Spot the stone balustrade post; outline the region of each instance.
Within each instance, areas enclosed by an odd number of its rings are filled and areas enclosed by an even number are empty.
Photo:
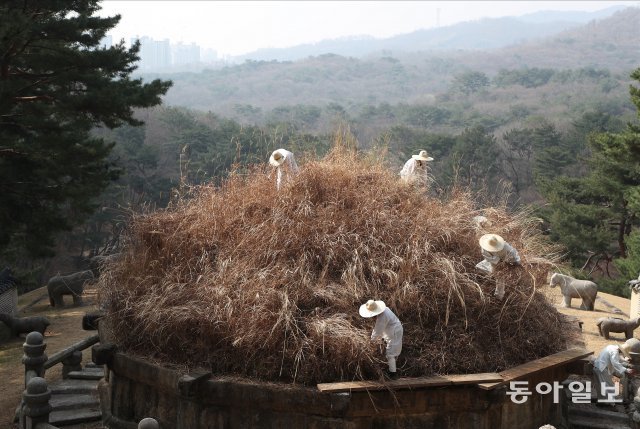
[[[632,353],[630,361],[630,368],[634,370],[635,374],[633,375],[629,375],[625,374],[620,381],[622,385],[623,391],[623,398],[625,404],[632,403],[637,403],[640,399],[638,396],[639,392],[634,390],[633,386],[637,384],[632,381],[637,380],[636,376],[640,373],[640,361],[639,357]]]
[[[178,421],[180,422],[176,429],[199,429],[199,416],[202,410],[202,405],[197,399],[200,395],[203,384],[212,377],[210,372],[199,372],[197,373],[192,373],[183,376],[178,379],[177,387],[179,392],[180,397],[177,409]]]
[[[35,331],[27,334],[23,348],[24,353],[22,361],[25,367],[25,388],[27,385],[29,380],[28,373],[31,371],[36,377],[44,377],[45,372],[44,365],[48,358],[45,352],[46,346],[43,335]]]
[[[51,396],[51,392],[45,379],[40,377],[34,377],[29,380],[26,388],[23,394],[23,401],[24,405],[23,410],[24,418],[23,420],[24,424],[23,429],[34,429],[40,423],[49,423],[49,415],[51,411],[51,407],[49,403]]]
[[[640,367],[638,358],[634,355],[631,356],[631,367],[635,372],[636,375],[622,377],[626,380],[624,395],[625,403],[628,403],[628,399],[631,398],[631,404],[629,408],[630,422],[632,429],[640,429],[640,388],[638,388],[638,379],[637,374],[640,374]]]
[[[159,423],[156,420],[152,418],[145,418],[140,421],[138,425],[138,429],[160,429]]]
[[[66,358],[62,360],[62,375],[63,379],[67,379],[69,372],[74,371],[82,371],[82,351],[74,351],[71,355]]]
[[[639,429],[640,427],[640,396],[636,395],[633,399],[633,402],[630,408],[631,425],[633,429]]]

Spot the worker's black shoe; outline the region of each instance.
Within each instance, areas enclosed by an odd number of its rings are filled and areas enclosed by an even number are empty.
[[[392,372],[387,369],[384,372],[385,377],[391,379],[391,380],[395,380],[399,378],[399,376],[397,372]]]

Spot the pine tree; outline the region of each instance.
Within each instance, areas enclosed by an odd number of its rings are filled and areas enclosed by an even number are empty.
[[[588,161],[589,171],[586,176],[577,178],[561,177],[554,181],[543,184],[543,191],[551,207],[552,235],[568,247],[575,262],[583,258],[597,256],[610,261],[614,258],[626,258],[628,253],[628,238],[633,229],[638,226],[638,213],[640,213],[640,129],[638,125],[629,124],[624,131],[618,133],[610,132],[591,134],[589,140],[591,155]],[[631,99],[640,112],[640,89],[630,86]],[[640,69],[636,69],[630,76],[634,79],[640,81]],[[640,249],[633,249],[636,254],[640,253]]]
[[[98,0],[9,0],[0,3],[0,251],[10,249],[25,249],[28,255],[39,256],[50,254],[56,232],[69,228],[80,221],[94,209],[93,199],[117,176],[118,170],[107,159],[113,145],[90,134],[94,127],[114,128],[124,124],[141,125],[133,116],[133,108],[157,105],[172,83],[158,80],[147,83],[131,78],[138,57],[139,45],[126,49],[123,42],[107,49],[99,45],[106,32],[118,23],[120,16],[104,18],[95,15],[100,8]]]

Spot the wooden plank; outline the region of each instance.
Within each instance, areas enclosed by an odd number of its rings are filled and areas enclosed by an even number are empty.
[[[396,389],[408,389],[428,387],[434,387],[450,385],[463,385],[502,381],[502,377],[496,373],[480,373],[476,374],[460,374],[437,376],[414,378],[403,378],[384,382],[376,381],[359,381],[347,382],[325,383],[318,383],[317,388],[322,392],[333,393],[363,391]]]
[[[555,368],[584,358],[590,356],[594,352],[579,348],[573,348],[561,352],[538,359],[506,370],[499,373],[502,377],[503,381],[496,383],[481,383],[477,386],[485,390],[490,390],[507,383],[535,373],[544,370]]]

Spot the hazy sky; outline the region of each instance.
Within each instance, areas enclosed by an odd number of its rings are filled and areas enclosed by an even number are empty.
[[[285,47],[327,39],[358,35],[367,35],[380,38],[411,32],[418,29],[435,27],[438,23],[442,26],[486,17],[515,16],[542,10],[568,10],[595,11],[615,5],[640,6],[640,1],[203,1],[150,1],[108,0],[102,2],[103,10],[100,15],[122,14],[121,22],[111,33],[116,41],[122,38],[128,43],[132,36],[148,36],[158,39],[170,38],[172,42],[198,43],[201,47],[216,49],[219,55],[240,55],[260,48],[275,47]]]

